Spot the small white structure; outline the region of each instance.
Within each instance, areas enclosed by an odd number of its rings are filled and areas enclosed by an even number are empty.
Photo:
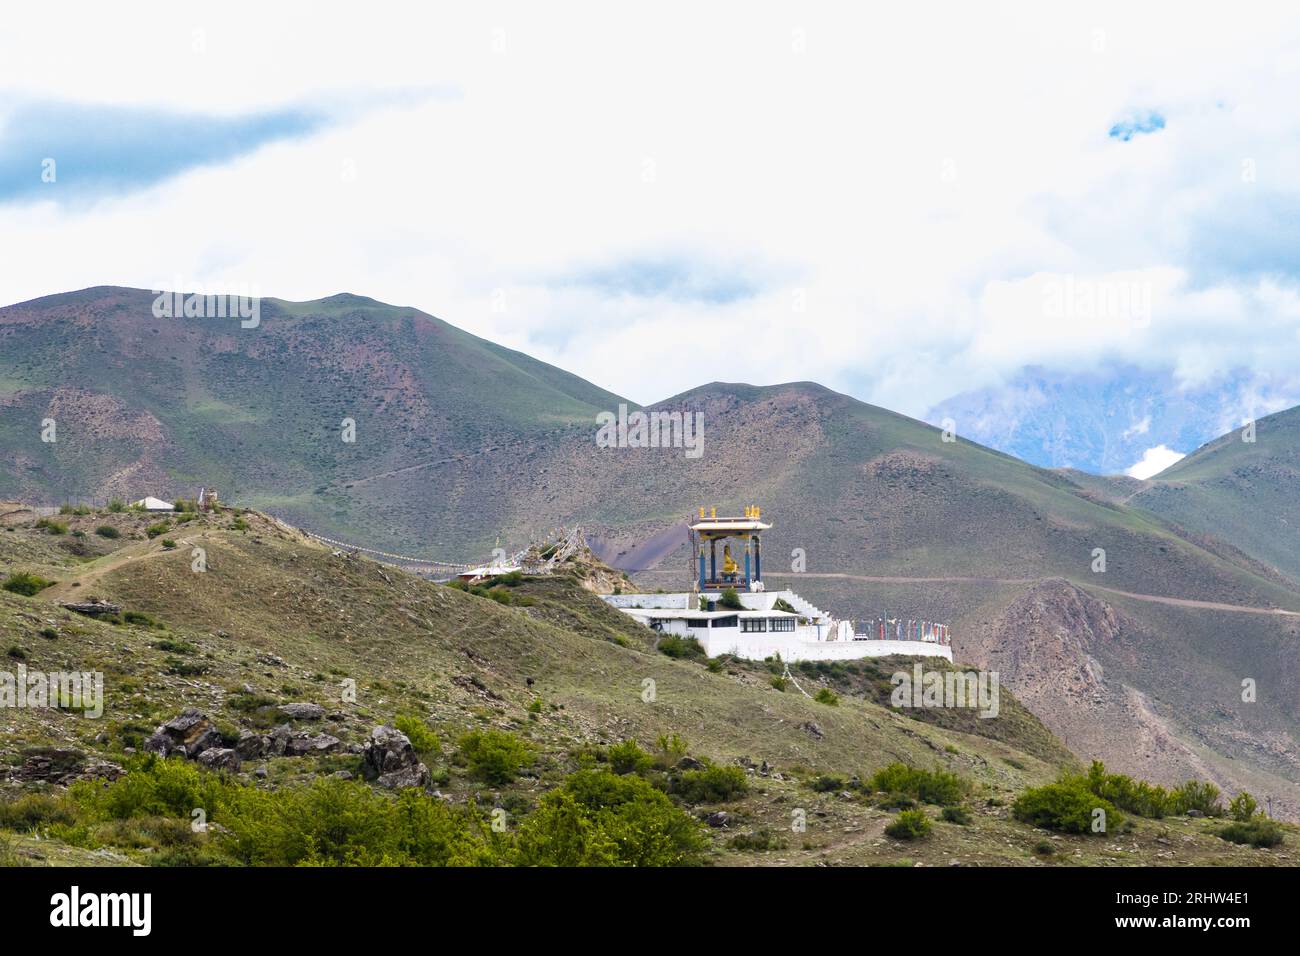
[[[855,633],[853,622],[835,619],[790,590],[738,592],[743,611],[719,605],[714,594],[706,594],[702,611],[699,592],[625,594],[603,596],[608,603],[656,631],[696,639],[710,657],[728,654],[745,659],[760,660],[779,655],[784,661],[843,660],[894,655],[942,657],[952,661],[952,647],[935,636],[931,639],[884,639]]]
[[[132,503],[132,507],[142,508],[146,511],[153,512],[170,512],[174,511],[174,503],[162,500],[151,496],[148,496],[140,500]]]

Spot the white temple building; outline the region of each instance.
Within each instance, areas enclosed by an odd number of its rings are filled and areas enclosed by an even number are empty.
[[[710,657],[728,654],[757,661],[776,656],[788,661],[815,660],[842,660],[895,655],[953,658],[947,626],[928,622],[892,620],[875,621],[858,632],[851,620],[838,620],[790,590],[766,591],[761,578],[760,533],[772,526],[761,521],[760,509],[751,506],[741,518],[718,518],[715,511],[706,518],[701,507],[699,520],[690,526],[693,555],[698,556],[698,577],[691,592],[605,595],[605,601],[656,631],[696,639]],[[728,538],[743,541],[744,567],[732,555]],[[727,606],[723,596],[733,591],[741,607]],[[719,567],[717,542],[726,541]]]

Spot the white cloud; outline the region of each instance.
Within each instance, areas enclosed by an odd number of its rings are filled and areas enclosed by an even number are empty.
[[[1162,445],[1145,450],[1141,460],[1132,466],[1125,472],[1128,476],[1140,479],[1147,479],[1163,471],[1186,456],[1183,454]]]
[[[128,20],[94,2],[53,17],[42,6],[15,7],[0,38],[0,90],[20,96],[228,113],[383,90],[454,89],[458,98],[405,104],[82,210],[46,204],[0,207],[0,303],[102,283],[147,286],[181,275],[199,286],[223,279],[294,299],[351,291],[422,309],[647,403],[717,377],[763,383],[809,378],[916,416],[948,395],[992,382],[1029,361],[1073,369],[1109,358],[1168,368],[1195,382],[1230,364],[1282,370],[1300,363],[1300,304],[1289,276],[1201,274],[1207,237],[1231,246],[1238,226],[1251,242],[1289,248],[1275,198],[1300,189],[1300,103],[1294,99],[1296,16],[1264,4],[1227,18],[1179,5],[1115,3],[1055,12],[1038,5],[876,9],[796,4],[658,4],[650,16],[603,4],[574,4],[565,16],[533,5],[228,4],[202,9],[162,2]],[[716,286],[757,279],[752,297],[685,296],[578,281],[673,257],[706,264]],[[1112,123],[1149,108],[1167,117],[1167,128],[1120,144],[1106,135]],[[682,361],[689,348],[722,339],[743,342],[718,363]],[[1087,305],[1088,291],[1135,293],[1109,311]]]

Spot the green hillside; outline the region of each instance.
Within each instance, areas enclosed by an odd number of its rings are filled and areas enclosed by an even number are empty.
[[[1190,529],[1226,540],[1296,580],[1300,580],[1300,548],[1296,545],[1300,527],[1300,409],[1290,409],[1257,421],[1254,442],[1243,441],[1240,429],[1203,446],[1151,480],[1144,489],[1132,497],[1131,503]]]
[[[388,798],[358,780],[363,759],[352,750],[376,724],[403,717],[427,728],[421,748],[440,795],[444,825],[502,810],[508,823],[500,837],[483,837],[482,853],[512,854],[553,793],[584,768],[615,767],[617,744],[633,738],[655,763],[634,772],[670,794],[665,807],[694,820],[705,864],[1131,865],[1136,863],[1287,864],[1295,827],[1277,850],[1257,850],[1220,839],[1221,821],[1176,816],[1132,820],[1110,837],[1045,833],[1013,817],[1010,807],[1023,792],[1077,766],[1074,758],[1009,694],[1003,693],[1003,718],[989,722],[961,712],[907,716],[888,707],[877,687],[896,660],[798,672],[804,689],[835,688],[840,700],[832,706],[774,686],[763,664],[674,659],[654,650],[651,633],[608,608],[571,574],[520,581],[505,604],[337,554],[258,514],[229,512],[179,523],[150,539],[147,515],[68,515],[68,532],[55,535],[29,521],[0,530],[0,571],[28,570],[57,582],[33,597],[0,591],[0,628],[11,659],[34,671],[99,670],[105,674],[105,712],[98,720],[71,710],[17,709],[5,714],[0,759],[12,772],[0,792],[0,865],[254,862],[300,852],[298,827],[330,820],[326,851],[368,818],[336,816],[357,800],[378,814]],[[249,758],[236,772],[190,771],[174,756],[167,786],[202,789],[221,828],[196,836],[189,826],[188,792],[151,789],[156,772],[131,756],[153,729],[188,706],[203,711],[228,741],[288,719],[295,729],[336,739],[329,753]],[[922,801],[933,832],[914,842],[884,835],[900,801],[862,782],[892,763],[951,774],[953,820]],[[488,730],[507,734],[533,749],[523,770],[485,782],[464,735]],[[722,791],[698,787],[678,762],[748,769]],[[127,768],[130,783],[63,786],[43,766],[101,775],[109,765]],[[125,620],[110,622],[68,612],[59,603],[93,596],[121,604]],[[248,817],[276,806],[276,797],[317,801],[311,817]],[[277,709],[287,704],[319,704],[317,717],[284,718]],[[207,552],[207,572],[192,571],[193,548]],[[116,539],[94,533],[107,524],[118,530]],[[679,738],[666,758],[659,742]],[[421,798],[402,797],[411,813]],[[806,825],[791,827],[793,810]]]

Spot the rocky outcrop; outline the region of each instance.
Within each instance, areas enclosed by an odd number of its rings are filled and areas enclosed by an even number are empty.
[[[9,772],[9,778],[25,782],[45,782],[66,785],[78,780],[116,780],[126,772],[121,766],[109,761],[95,760],[76,750],[60,748],[45,747],[29,749],[23,753],[23,763]]]
[[[207,716],[196,709],[188,708],[175,718],[159,726],[143,745],[146,752],[157,753],[165,757],[178,753],[192,759],[208,749],[221,746],[223,742],[220,734],[215,725]]]
[[[387,788],[396,789],[411,787],[427,788],[432,780],[429,770],[418,758],[410,741],[404,734],[389,725],[375,727],[364,747],[362,768],[363,776]]]

